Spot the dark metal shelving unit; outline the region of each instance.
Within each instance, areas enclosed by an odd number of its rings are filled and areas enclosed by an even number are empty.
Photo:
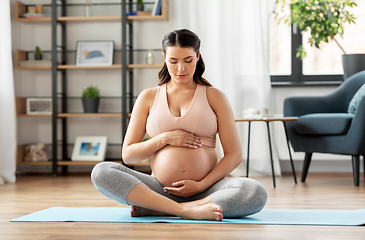
[[[67,77],[66,73],[67,69],[59,69],[57,61],[58,59],[58,52],[61,52],[61,64],[65,66],[68,49],[66,43],[67,36],[66,27],[67,23],[64,21],[57,21],[58,15],[58,7],[61,11],[61,17],[67,16],[67,7],[73,4],[67,4],[66,0],[52,0],[51,9],[52,7],[52,17],[51,21],[52,25],[52,98],[53,102],[52,125],[52,172],[54,176],[57,176],[59,164],[58,163],[58,147],[60,143],[62,146],[62,158],[63,160],[67,159],[69,145],[67,142],[67,117],[58,117],[58,98],[61,98],[61,112],[66,114],[67,110]],[[121,71],[122,90],[121,103],[122,139],[122,143],[126,133],[128,118],[128,110],[131,110],[133,106],[133,69],[127,69],[128,62],[133,64],[133,24],[127,21],[126,13],[128,7],[128,11],[132,11],[132,1],[121,0],[120,4],[121,10],[121,38],[122,42]],[[60,23],[61,27],[61,44],[57,44],[57,27]],[[58,134],[57,132],[59,121],[61,121],[62,133],[62,139],[58,141]],[[57,74],[59,70],[61,73],[61,91],[58,91],[57,86],[58,79]],[[62,172],[67,173],[67,166],[62,165]],[[128,28],[129,44],[127,44],[127,25]],[[129,59],[127,59],[127,49],[129,53]]]
[[[23,15],[28,12],[29,6],[34,8],[35,4],[25,4],[20,1],[15,1],[15,20],[24,23],[51,23],[51,50],[42,51],[45,59],[51,60],[52,66],[47,65],[43,66],[21,66],[19,61],[34,60],[34,51],[16,49],[15,67],[19,69],[36,70],[42,69],[51,71],[52,85],[51,89],[52,105],[52,115],[43,114],[31,115],[26,114],[24,106],[26,98],[17,96],[17,101],[19,105],[18,116],[33,117],[51,117],[52,125],[52,142],[46,146],[46,151],[51,160],[42,163],[24,162],[23,158],[25,145],[18,144],[18,165],[39,165],[52,166],[52,173],[56,177],[60,166],[63,172],[67,174],[67,167],[71,165],[93,165],[97,162],[90,161],[80,162],[70,160],[70,154],[71,144],[67,142],[68,117],[121,117],[121,143],[109,143],[110,151],[106,157],[106,161],[116,161],[122,163],[121,149],[126,132],[129,118],[135,99],[133,95],[134,78],[133,73],[134,69],[153,68],[161,68],[163,64],[146,64],[147,52],[154,51],[156,63],[159,58],[160,49],[134,49],[133,42],[133,21],[144,21],[167,20],[167,0],[161,0],[161,15],[154,16],[147,14],[143,14],[135,16],[127,16],[127,12],[132,12],[137,4],[136,0],[116,0],[112,2],[92,3],[92,16],[88,17],[84,16],[85,3],[71,3],[74,1],[60,0],[52,0],[51,3],[43,4],[47,16],[38,18],[27,18]],[[111,22],[109,21],[120,22],[121,26],[121,47],[114,50],[113,66],[76,66],[75,62],[76,52],[73,45],[70,49],[66,44],[67,36],[67,25],[72,23]],[[121,96],[101,97],[99,113],[95,114],[83,114],[80,97],[67,95],[67,71],[87,70],[100,69],[116,69],[121,71]],[[127,166],[147,166],[146,162]],[[156,4],[155,0],[150,0],[143,4]]]

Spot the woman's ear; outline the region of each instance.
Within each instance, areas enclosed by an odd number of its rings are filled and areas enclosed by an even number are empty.
[[[166,60],[164,52],[162,50],[162,55],[164,60]]]
[[[197,61],[199,61],[200,57],[200,50],[197,54]]]

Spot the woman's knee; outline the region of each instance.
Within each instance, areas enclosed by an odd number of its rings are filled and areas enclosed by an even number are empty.
[[[263,185],[257,181],[253,180],[252,179],[251,188],[252,192],[251,197],[251,203],[256,206],[254,207],[257,211],[258,212],[262,210],[266,204],[268,195],[267,196],[267,192]]]
[[[97,164],[96,164],[92,170],[91,175],[91,179],[95,186],[96,185],[100,185],[101,182],[104,181],[105,177],[108,176],[109,171],[110,173],[111,167],[116,163],[108,162],[102,162]]]

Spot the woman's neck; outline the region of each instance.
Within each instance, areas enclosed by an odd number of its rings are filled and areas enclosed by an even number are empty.
[[[193,79],[188,82],[184,83],[178,83],[172,79],[167,83],[167,87],[171,89],[180,90],[182,90],[195,89],[198,83],[193,80]]]

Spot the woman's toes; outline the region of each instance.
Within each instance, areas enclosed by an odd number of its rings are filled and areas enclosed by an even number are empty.
[[[216,211],[217,211],[216,218],[217,221],[222,221],[223,217],[222,210],[220,206],[217,206]]]

